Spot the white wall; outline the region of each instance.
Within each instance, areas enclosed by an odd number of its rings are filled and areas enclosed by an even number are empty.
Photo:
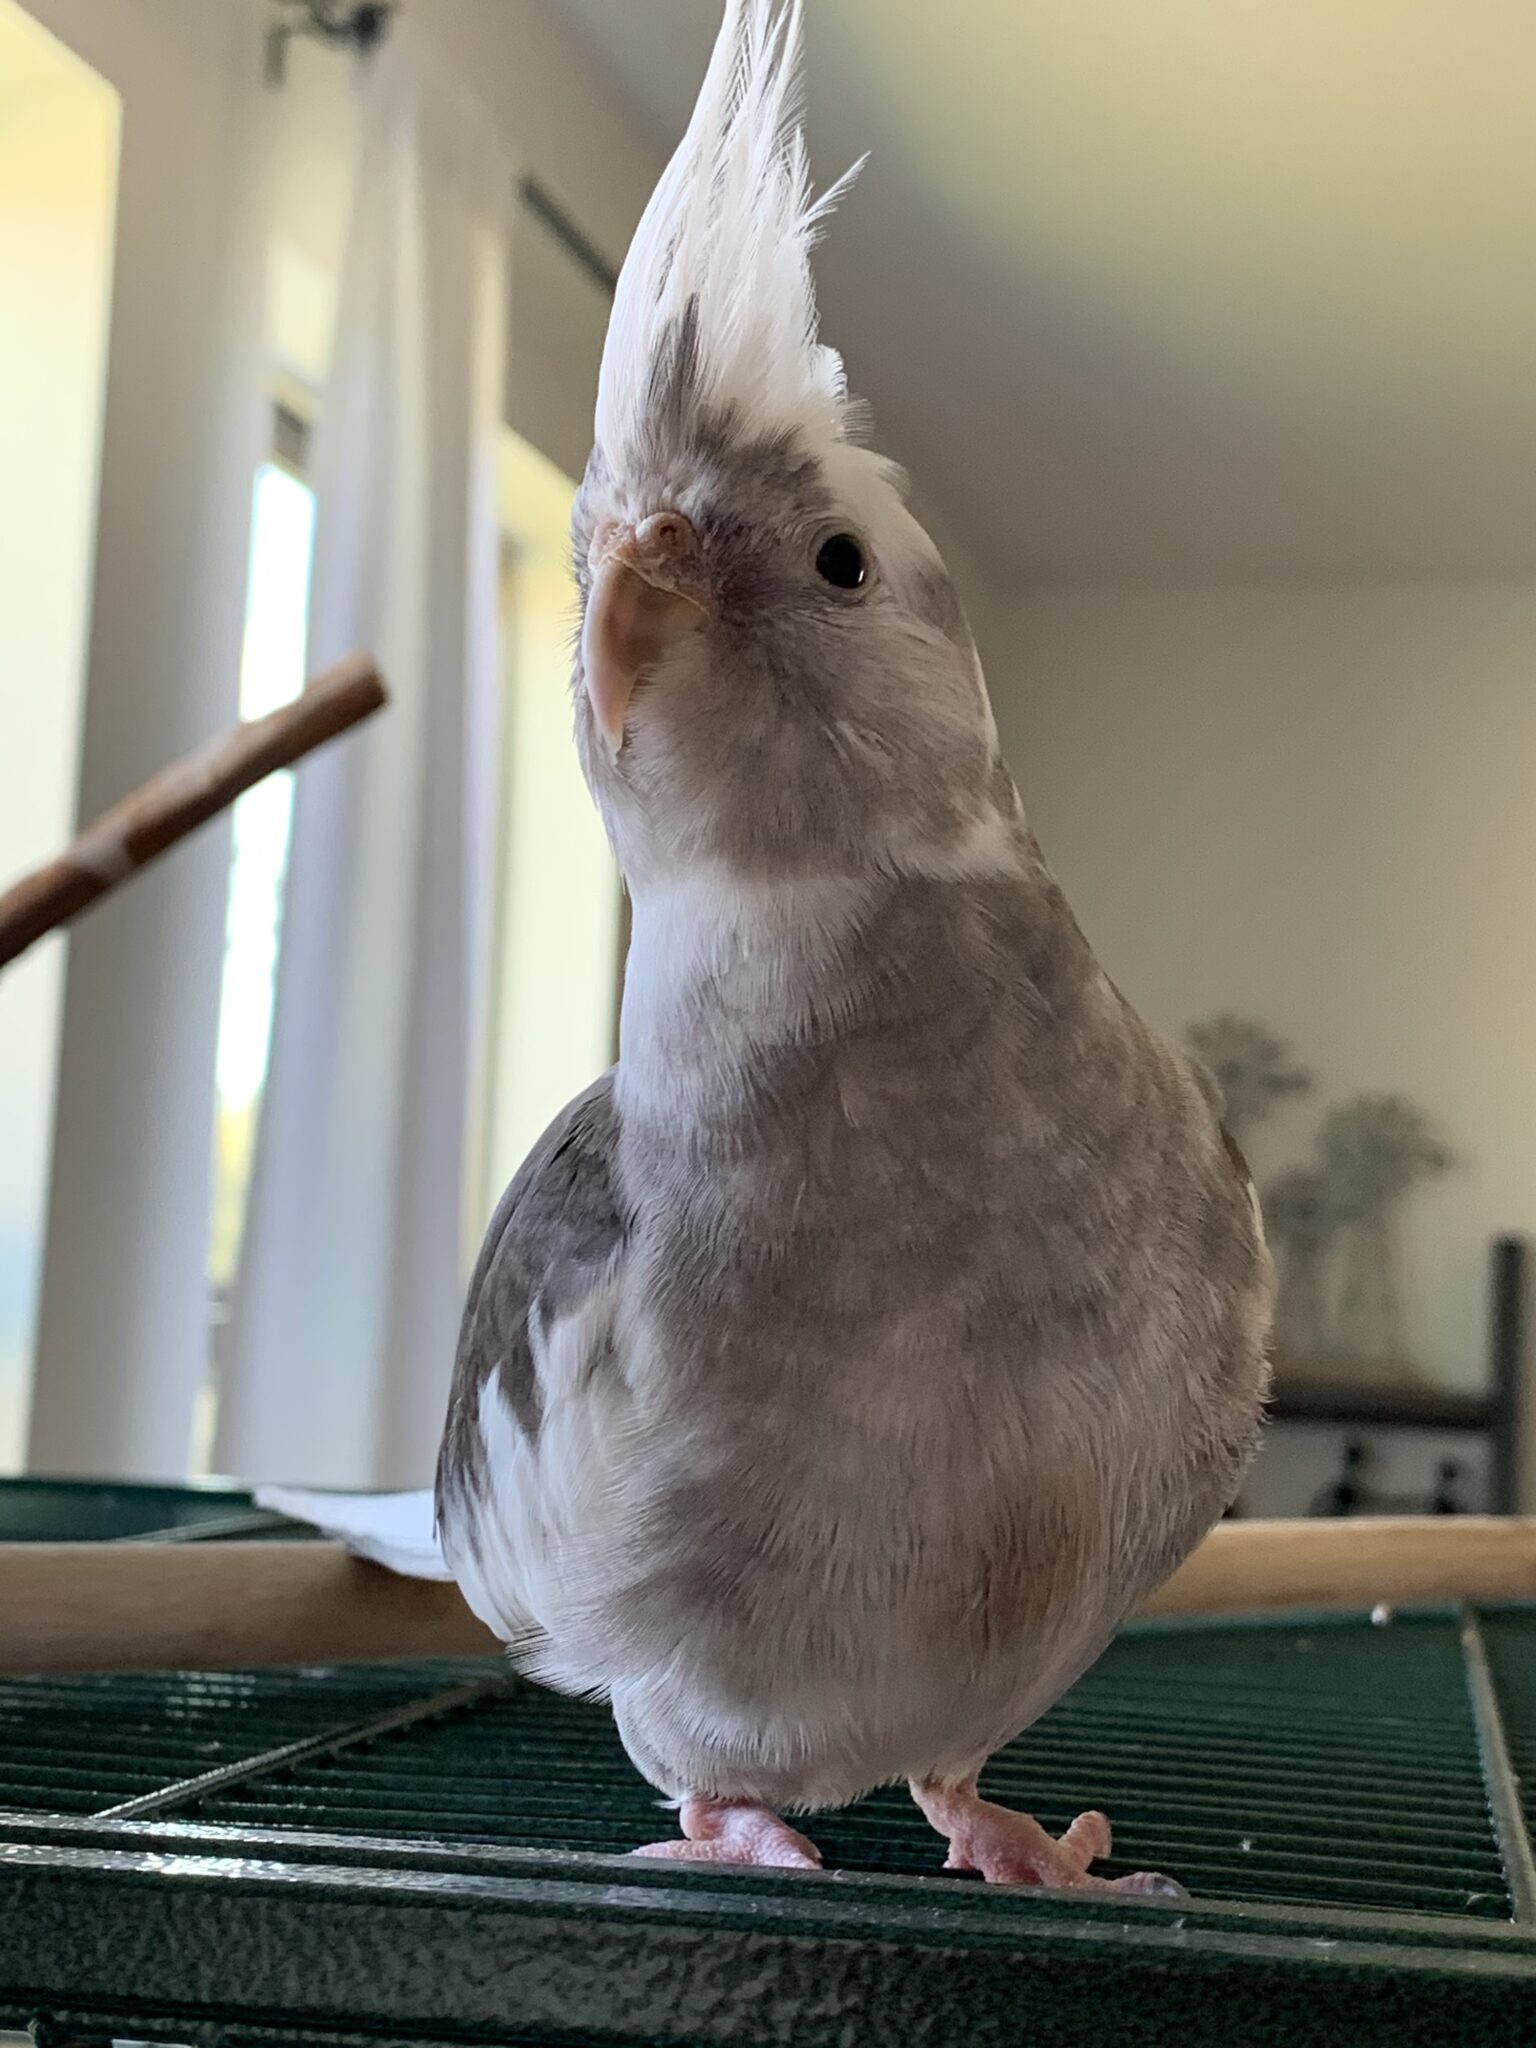
[[[1318,1077],[1319,1093],[1267,1126],[1252,1148],[1259,1180],[1308,1147],[1320,1104],[1357,1090],[1403,1090],[1440,1121],[1462,1158],[1457,1172],[1411,1199],[1403,1243],[1408,1322],[1426,1376],[1472,1387],[1484,1371],[1488,1242],[1499,1231],[1536,1232],[1536,586],[1456,585],[1356,588],[1039,590],[1019,595],[996,621],[990,674],[1004,738],[1046,853],[1107,969],[1151,1020],[1169,1031],[1220,1007],[1257,1015],[1288,1036]]]
[[[0,884],[55,854],[74,822],[105,359],[119,114],[112,90],[42,31],[9,0],[0,0],[0,478],[0,667]],[[28,1418],[35,1314],[41,1271],[64,965],[63,940],[55,936],[0,973],[0,1472],[21,1464]]]

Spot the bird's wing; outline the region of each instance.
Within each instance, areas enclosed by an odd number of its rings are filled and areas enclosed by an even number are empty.
[[[629,1392],[613,1358],[613,1313],[627,1236],[612,1172],[618,1118],[611,1071],[563,1110],[529,1155],[495,1212],[471,1279],[437,1472],[436,1511],[443,1551],[473,1611],[513,1646],[536,1646],[547,1625],[550,1573],[569,1538],[583,1520]]]

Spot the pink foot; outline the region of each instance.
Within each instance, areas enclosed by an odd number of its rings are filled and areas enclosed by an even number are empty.
[[[913,1783],[913,1796],[925,1816],[950,1845],[945,1869],[979,1872],[987,1881],[1020,1883],[1056,1889],[1083,1889],[1171,1897],[1185,1897],[1182,1886],[1156,1873],[1140,1872],[1114,1880],[1091,1875],[1088,1865],[1110,1853],[1111,1831],[1104,1814],[1092,1811],[1079,1815],[1059,1839],[1052,1838],[1032,1817],[979,1798],[974,1780],[958,1786]]]
[[[821,1868],[821,1856],[811,1842],[766,1808],[710,1798],[690,1797],[684,1800],[679,1815],[684,1837],[647,1845],[633,1852],[638,1856],[778,1868]]]

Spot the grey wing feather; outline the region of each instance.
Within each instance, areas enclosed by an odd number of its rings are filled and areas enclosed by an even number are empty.
[[[539,1140],[506,1191],[492,1219],[470,1282],[435,1480],[437,1523],[449,1561],[465,1588],[487,1562],[485,1519],[495,1513],[500,1479],[514,1481],[525,1495],[531,1493],[530,1472],[503,1474],[491,1469],[494,1457],[533,1468],[549,1394],[540,1370],[550,1328],[579,1315],[621,1256],[626,1232],[613,1180],[617,1116],[611,1070],[565,1108]],[[486,1439],[487,1396],[503,1432],[494,1444]],[[603,1343],[601,1320],[593,1323],[591,1345]]]

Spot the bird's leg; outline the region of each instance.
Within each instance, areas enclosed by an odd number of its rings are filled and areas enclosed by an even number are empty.
[[[639,1856],[779,1868],[820,1868],[821,1856],[813,1844],[767,1808],[752,1804],[691,1795],[682,1801],[679,1816],[683,1837],[647,1845],[633,1852]]]
[[[1112,1880],[1091,1875],[1090,1863],[1109,1854],[1111,1842],[1110,1824],[1101,1812],[1081,1813],[1060,1838],[1053,1838],[1032,1817],[979,1798],[975,1777],[953,1785],[913,1781],[912,1796],[934,1829],[948,1841],[947,1869],[977,1872],[990,1882],[1014,1882],[1056,1889],[1086,1889],[1180,1897],[1184,1890],[1172,1880],[1147,1871]]]

